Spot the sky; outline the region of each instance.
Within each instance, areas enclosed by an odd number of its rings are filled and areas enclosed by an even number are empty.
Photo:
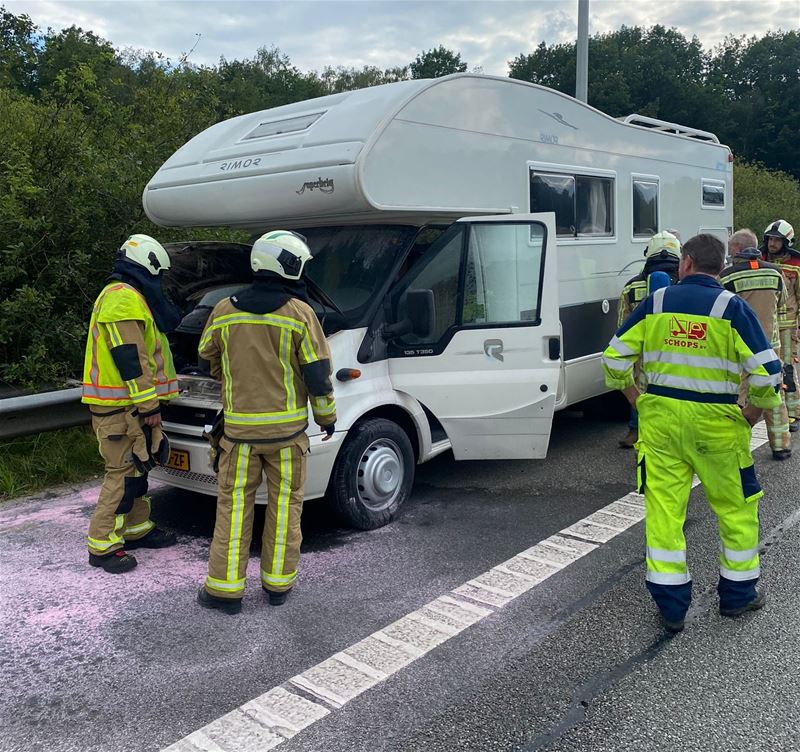
[[[259,47],[277,46],[300,70],[321,70],[326,66],[357,67],[373,65],[382,69],[409,64],[420,51],[441,45],[460,52],[469,69],[496,75],[508,75],[508,62],[522,53],[529,53],[541,42],[551,43],[574,40],[577,26],[577,0],[112,0],[0,0],[9,12],[28,15],[42,28],[60,29],[75,24],[110,41],[115,47],[159,51],[174,61],[191,50],[190,63],[214,65],[223,57],[229,60],[251,58]],[[696,35],[708,49],[730,34],[762,35],[768,30],[800,28],[800,0],[590,0],[590,34],[611,31],[622,26],[672,25],[689,37]]]

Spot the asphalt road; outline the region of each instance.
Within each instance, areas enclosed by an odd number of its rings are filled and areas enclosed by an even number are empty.
[[[518,596],[493,605],[451,592],[486,572],[525,551],[628,494],[633,488],[634,456],[615,447],[624,425],[585,419],[574,413],[559,415],[547,461],[456,463],[447,455],[419,469],[414,494],[396,523],[374,532],[341,530],[318,502],[306,506],[300,583],[284,607],[268,608],[256,576],[250,576],[243,611],[237,618],[199,609],[193,601],[204,574],[214,515],[212,501],[163,488],[153,495],[154,518],[179,534],[179,546],[164,551],[137,551],[138,569],[117,578],[87,567],[84,539],[98,481],[4,505],[0,510],[0,666],[0,751],[158,752],[172,745],[175,752],[247,752],[280,746],[285,752],[507,750],[800,750],[798,555],[800,550],[798,458],[775,464],[765,446],[754,453],[766,496],[761,505],[764,585],[770,595],[766,610],[732,622],[716,612],[716,525],[699,487],[693,491],[686,530],[696,597],[685,633],[667,638],[644,587],[643,524],[632,524],[543,575],[535,574]],[[375,633],[386,635],[385,652],[442,635],[390,670],[373,670],[359,662],[338,663],[337,694],[326,695],[319,689],[332,675],[320,673],[341,650],[375,666],[353,647],[374,644]],[[275,699],[299,706],[273,723],[267,705]],[[422,631],[404,636],[392,624],[412,613]],[[443,615],[441,595],[471,626]],[[244,723],[257,723],[258,736],[238,737]],[[344,696],[355,675],[369,685]],[[302,712],[312,713],[314,722],[296,720]],[[426,605],[439,598],[439,615]]]

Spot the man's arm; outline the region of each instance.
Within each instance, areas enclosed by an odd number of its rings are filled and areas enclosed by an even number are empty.
[[[330,437],[333,433],[336,417],[336,410],[331,379],[332,370],[331,357],[326,337],[313,310],[309,308],[303,318],[304,326],[303,333],[296,339],[296,353],[300,366],[301,373],[308,393],[315,421]]]
[[[213,310],[208,319],[199,343],[198,350],[199,356],[209,362],[210,374],[213,379],[220,381],[222,377],[221,356],[221,352],[219,340],[219,330],[214,327],[215,315]]]
[[[111,355],[118,371],[127,388],[132,402],[137,406],[140,416],[145,419],[154,418],[148,424],[157,424],[160,420],[160,406],[155,387],[154,376],[149,364],[144,339],[144,323],[138,320],[123,320],[121,321],[98,323],[108,341]]]
[[[731,321],[737,357],[740,366],[748,375],[748,403],[754,409],[744,413],[749,420],[757,421],[756,411],[773,408],[780,404],[780,396],[779,391],[782,380],[782,364],[768,341],[756,315],[747,303],[740,298],[735,298],[737,305]]]
[[[650,298],[647,298],[630,314],[614,336],[603,354],[602,361],[606,384],[609,388],[621,390],[631,404],[635,405],[639,392],[635,384],[633,369],[635,363],[641,354],[643,348],[645,329],[645,317]]]

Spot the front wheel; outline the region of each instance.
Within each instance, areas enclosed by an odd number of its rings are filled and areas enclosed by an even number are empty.
[[[415,460],[411,443],[405,431],[396,424],[388,420],[379,418],[369,418],[352,428],[338,456],[328,491],[329,499],[343,521],[354,528],[365,530],[378,528],[391,522],[410,493],[414,478]]]

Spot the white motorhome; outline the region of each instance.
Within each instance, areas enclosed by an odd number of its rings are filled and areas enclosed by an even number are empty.
[[[333,357],[338,418],[334,438],[326,443],[313,424],[306,498],[328,497],[351,524],[367,529],[389,521],[410,491],[415,466],[451,448],[456,459],[545,458],[554,411],[606,392],[598,358],[616,328],[618,296],[624,283],[641,269],[647,239],[659,229],[677,229],[684,239],[703,230],[726,239],[732,223],[732,156],[713,134],[641,116],[614,119],[581,102],[547,88],[505,78],[460,74],[435,80],[413,80],[319,98],[238,117],[209,127],[176,152],[146,185],[142,202],[149,218],[163,226],[226,226],[246,229],[254,237],[271,228],[289,228],[304,233],[315,256],[306,272],[320,293],[315,306],[328,335]],[[183,392],[167,410],[165,420],[174,451],[171,466],[157,472],[161,479],[175,486],[213,494],[216,485],[201,432],[219,408],[219,392],[194,358],[197,338],[212,304],[248,281],[247,245],[187,244],[173,248],[186,301],[197,306],[185,319]]]

